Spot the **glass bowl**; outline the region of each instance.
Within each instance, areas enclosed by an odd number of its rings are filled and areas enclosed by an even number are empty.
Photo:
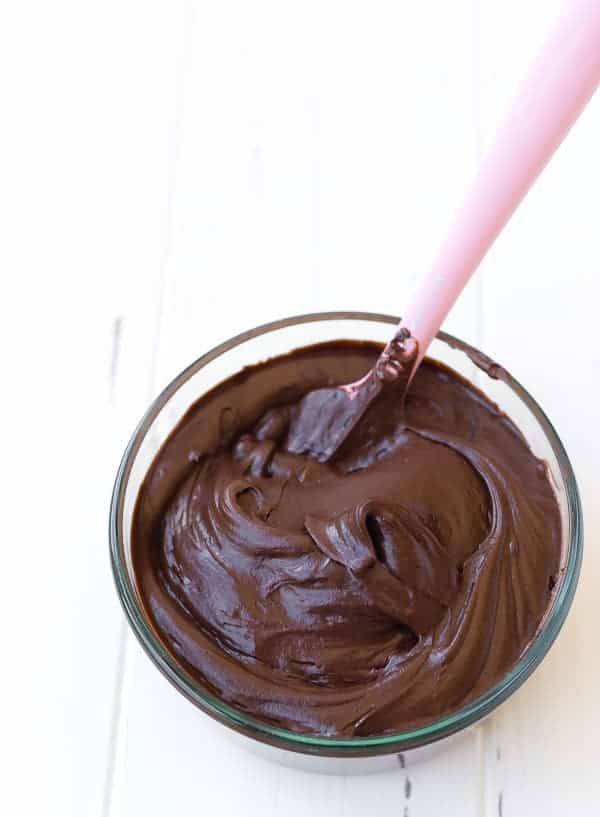
[[[429,350],[430,356],[449,366],[482,388],[521,429],[535,454],[547,462],[560,508],[563,535],[562,562],[552,603],[533,640],[515,666],[492,688],[460,709],[417,728],[381,736],[335,738],[296,733],[252,718],[209,693],[181,667],[161,642],[145,612],[133,577],[130,546],[131,520],[138,489],[157,452],[190,405],[210,389],[245,366],[312,344],[339,338],[386,342],[399,318],[387,315],[355,312],[332,312],[297,316],[259,326],[222,343],[199,358],[174,379],[152,403],[127,446],[118,471],[111,502],[109,531],[112,566],[118,593],[132,629],[152,661],[181,693],[199,708],[228,727],[263,744],[309,755],[338,758],[396,754],[445,739],[481,720],[506,699],[527,679],[548,652],[566,617],[577,585],[582,553],[582,529],[581,506],[575,478],[565,450],[549,420],[530,394],[510,375],[477,350],[441,331]]]

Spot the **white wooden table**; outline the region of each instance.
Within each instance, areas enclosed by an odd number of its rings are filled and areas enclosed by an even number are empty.
[[[329,308],[401,312],[415,278],[426,268],[458,197],[528,60],[559,7],[559,0],[362,0],[144,0],[7,3],[0,13],[0,183],[3,383],[1,617],[3,646],[0,813],[8,816],[189,817],[210,814],[413,817],[596,814],[600,736],[598,613],[600,582],[600,436],[600,342],[596,325],[600,269],[600,97],[593,102],[456,307],[447,327],[495,356],[522,380],[548,411],[573,460],[584,502],[587,548],[577,597],[567,624],[545,664],[492,719],[435,761],[368,778],[309,776],[262,762],[230,742],[219,727],[188,704],[159,676],[126,628],[110,578],[106,536],[109,493],[120,455],[138,417],[157,390],[201,352],[245,327],[288,314]],[[287,273],[300,289],[279,283]]]

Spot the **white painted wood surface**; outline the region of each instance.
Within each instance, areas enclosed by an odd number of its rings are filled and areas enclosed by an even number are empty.
[[[586,430],[600,420],[600,344],[595,327],[600,273],[600,98],[595,100],[489,257],[447,323],[449,328],[497,357],[522,379],[549,412],[572,457],[583,495],[587,547],[580,586],[570,619],[547,660],[520,692],[483,726],[433,761],[370,778],[317,777],[277,767],[244,751],[166,684],[127,633],[112,586],[106,544],[108,498],[121,450],[150,397],[197,354],[245,327],[280,316],[309,310],[351,308],[399,312],[417,275],[425,269],[455,203],[523,69],[560,4],[557,0],[423,0],[419,3],[262,0],[108,0],[97,2],[18,3],[0,9],[0,193],[4,396],[2,593],[3,643],[0,813],[10,815],[129,815],[274,814],[350,817],[374,810],[384,817],[596,814],[595,774],[600,746],[600,661],[597,636],[600,441]]]

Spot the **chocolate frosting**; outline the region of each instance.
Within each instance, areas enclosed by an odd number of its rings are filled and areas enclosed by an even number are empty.
[[[159,452],[140,489],[132,524],[135,583],[152,625],[173,657],[207,690],[253,716],[296,731],[330,736],[375,735],[420,725],[463,704],[485,691],[513,666],[532,639],[550,603],[560,559],[561,528],[559,510],[544,463],[535,457],[515,425],[483,394],[451,370],[426,359],[420,366],[406,397],[392,377],[336,452],[326,463],[298,451],[300,402],[310,390],[357,380],[371,369],[382,349],[378,344],[338,341],[302,349],[241,371],[194,403]]]

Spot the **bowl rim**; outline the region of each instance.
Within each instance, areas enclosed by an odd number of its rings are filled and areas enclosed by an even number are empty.
[[[269,322],[238,334],[207,351],[177,375],[152,402],[140,421],[127,445],[118,469],[111,498],[109,518],[109,541],[112,572],[120,600],[130,625],[144,650],[156,666],[181,693],[209,715],[238,732],[263,742],[297,752],[330,756],[367,756],[393,753],[428,744],[449,736],[484,718],[516,691],[539,665],[557,637],[571,606],[580,572],[583,543],[583,526],[581,502],[574,472],[561,440],[544,411],[524,387],[502,368],[502,381],[524,402],[543,430],[556,458],[565,488],[569,535],[568,548],[559,586],[552,603],[535,637],[512,669],[492,687],[474,700],[444,716],[418,727],[378,736],[343,738],[298,733],[254,718],[205,691],[184,668],[177,663],[155,633],[141,607],[123,555],[123,513],[126,488],[136,455],[152,423],[171,397],[197,372],[220,355],[260,335],[297,325],[329,321],[368,321],[377,323],[398,324],[399,318],[388,314],[357,311],[328,311],[302,314]],[[498,366],[474,347],[441,330],[436,337],[448,345],[492,366]]]

